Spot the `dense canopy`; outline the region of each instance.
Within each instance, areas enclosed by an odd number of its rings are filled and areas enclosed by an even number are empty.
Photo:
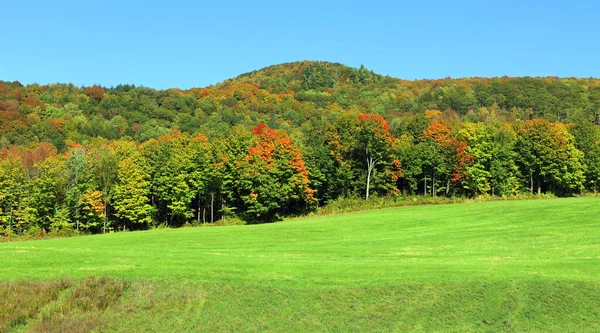
[[[120,229],[142,229],[159,225],[178,226],[235,217],[247,222],[275,221],[285,216],[303,214],[339,198],[352,197],[419,195],[430,196],[509,196],[521,193],[552,193],[565,196],[596,190],[600,173],[600,79],[556,78],[474,78],[407,81],[378,75],[363,67],[356,69],[333,63],[305,61],[272,66],[205,88],[156,90],[132,85],[77,87],[71,84],[27,85],[0,81],[0,232],[4,234],[72,230],[94,233]]]

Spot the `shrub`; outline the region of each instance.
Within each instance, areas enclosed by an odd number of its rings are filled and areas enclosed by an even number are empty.
[[[490,195],[481,195],[475,198],[457,197],[445,197],[441,196],[437,197],[409,196],[411,195],[399,196],[383,196],[379,197],[375,196],[366,200],[361,197],[353,197],[339,198],[324,206],[318,208],[316,214],[319,215],[325,215],[358,211],[365,210],[407,206],[428,205],[448,204],[470,202],[480,202],[500,200],[515,200],[538,199],[552,199],[557,197],[554,194],[548,193],[537,195],[532,195],[528,193],[499,197]]]

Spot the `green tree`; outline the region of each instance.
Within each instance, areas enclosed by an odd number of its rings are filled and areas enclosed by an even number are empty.
[[[491,191],[493,194],[506,195],[513,195],[518,193],[521,189],[520,179],[521,175],[517,162],[519,158],[515,148],[517,137],[515,132],[511,126],[503,126],[492,132],[492,139],[493,145],[492,158],[490,163],[491,183]]]
[[[5,224],[5,228],[16,232],[17,217],[23,208],[23,201],[27,193],[27,179],[21,164],[21,158],[12,156],[4,159],[0,159],[0,207],[4,213],[3,220]]]
[[[49,217],[50,223],[50,231],[60,233],[68,232],[72,230],[73,224],[71,221],[69,214],[69,209],[65,207],[60,207],[55,210],[53,215]]]
[[[103,234],[110,227],[109,212],[109,208],[112,202],[114,186],[117,184],[119,168],[119,161],[114,149],[107,145],[101,145],[93,150],[91,154],[92,172],[96,184],[102,195],[104,211]]]
[[[71,149],[66,161],[65,174],[67,182],[66,187],[66,204],[70,212],[70,216],[74,219],[76,230],[79,230],[83,212],[81,210],[80,203],[82,195],[89,189],[92,187],[92,176],[89,162],[86,154],[86,150],[82,147]]]
[[[60,157],[50,157],[36,164],[40,176],[35,177],[31,180],[32,184],[31,189],[28,195],[24,200],[35,216],[35,224],[45,230],[50,230],[51,218],[55,215],[56,209],[62,208],[66,195],[67,181],[65,160]]]
[[[141,155],[137,154],[132,157],[127,158],[118,164],[118,182],[114,189],[113,197],[114,201],[115,215],[126,222],[133,226],[147,227],[152,222],[151,209],[148,198],[150,185],[149,176],[145,170],[142,161]]]
[[[311,64],[304,67],[302,71],[302,78],[301,85],[302,89],[307,90],[321,90],[327,88],[333,88],[335,84],[335,79],[329,72],[326,66],[322,63],[317,64],[316,70]]]
[[[530,189],[533,194],[536,182],[538,194],[544,191],[558,192],[562,194],[568,194],[580,190],[585,180],[584,174],[583,153],[574,146],[572,136],[562,124],[554,124],[544,119],[536,119],[525,122],[523,127],[519,130],[517,138],[517,149],[525,175],[529,175]]]
[[[459,138],[466,141],[468,144],[467,152],[473,156],[473,163],[465,167],[468,176],[465,182],[465,187],[469,189],[476,195],[489,193],[491,190],[491,163],[493,155],[493,147],[492,136],[489,129],[482,123],[466,123],[458,134]]]
[[[154,192],[158,200],[166,209],[166,214],[165,218],[172,224],[175,219],[186,219],[192,216],[192,211],[190,208],[191,201],[196,196],[201,184],[201,179],[193,180],[193,186],[199,186],[195,189],[190,187],[190,177],[189,172],[193,171],[193,157],[190,151],[189,141],[184,135],[177,131],[173,131],[170,135],[161,136],[157,142],[158,146],[158,154],[154,156],[159,159],[160,163],[153,162],[154,167],[153,184]]]
[[[587,187],[597,193],[600,180],[600,131],[599,127],[590,121],[582,120],[578,120],[570,129],[570,131],[573,135],[576,148],[584,153],[583,162],[586,166],[585,178]]]

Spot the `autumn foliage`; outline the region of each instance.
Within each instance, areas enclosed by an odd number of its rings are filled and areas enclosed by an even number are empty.
[[[598,191],[600,176],[600,78],[480,78],[420,80],[409,81],[378,75],[364,67],[352,68],[333,63],[304,61],[268,67],[204,88],[158,90],[131,85],[78,87],[71,84],[25,85],[18,82],[0,82],[0,234],[23,233],[28,230],[95,232],[207,223],[235,219],[253,223],[278,220],[286,216],[303,214],[339,199],[357,197],[414,195],[435,196],[508,196],[526,193],[553,193],[566,196],[586,191]]]
[[[249,147],[247,155],[236,165],[240,173],[241,186],[240,197],[247,207],[246,211],[250,214],[254,214],[256,218],[273,219],[279,214],[288,212],[298,208],[306,209],[314,203],[314,192],[309,186],[309,172],[303,160],[300,150],[294,146],[291,139],[285,132],[272,129],[267,127],[263,124],[259,124],[251,131],[254,135],[254,145]]]
[[[95,85],[84,89],[85,93],[93,100],[97,102],[99,102],[103,100],[105,96],[104,91],[104,90],[101,86]]]

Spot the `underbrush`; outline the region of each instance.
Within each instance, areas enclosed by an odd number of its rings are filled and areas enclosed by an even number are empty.
[[[32,282],[6,283],[0,283],[0,332],[8,331],[10,329],[25,324],[28,320],[32,318],[47,304],[57,299],[62,291],[70,286],[70,282],[66,280],[58,281]]]
[[[340,198],[333,201],[324,206],[318,208],[315,213],[317,215],[327,215],[377,209],[407,206],[434,205],[462,203],[495,201],[502,200],[521,200],[544,199],[553,199],[557,197],[554,194],[550,193],[536,195],[528,194],[518,194],[507,196],[503,196],[481,195],[474,198],[456,196],[452,197],[445,197],[441,196],[435,197],[411,196],[390,196],[372,197],[367,200],[361,197],[352,197]]]
[[[22,233],[18,234],[13,231],[9,228],[2,228],[0,225],[0,243],[4,242],[19,241],[36,240],[49,239],[71,237],[82,235],[86,235],[86,233],[82,233],[76,230],[72,229],[53,230],[47,233],[45,230],[38,227],[33,227]]]
[[[109,277],[91,277],[78,281],[70,281],[65,279],[57,281],[25,281],[0,284],[0,332],[5,332],[25,327],[27,332],[89,332],[100,328],[106,324],[103,318],[104,312],[111,307],[115,306],[127,286],[127,282]]]
[[[0,226],[0,243],[4,242],[33,240],[50,239],[59,238],[72,237],[85,234],[73,229],[69,229],[53,230],[48,232],[38,227],[33,227],[20,234],[15,233],[12,229],[8,228],[4,228]]]

